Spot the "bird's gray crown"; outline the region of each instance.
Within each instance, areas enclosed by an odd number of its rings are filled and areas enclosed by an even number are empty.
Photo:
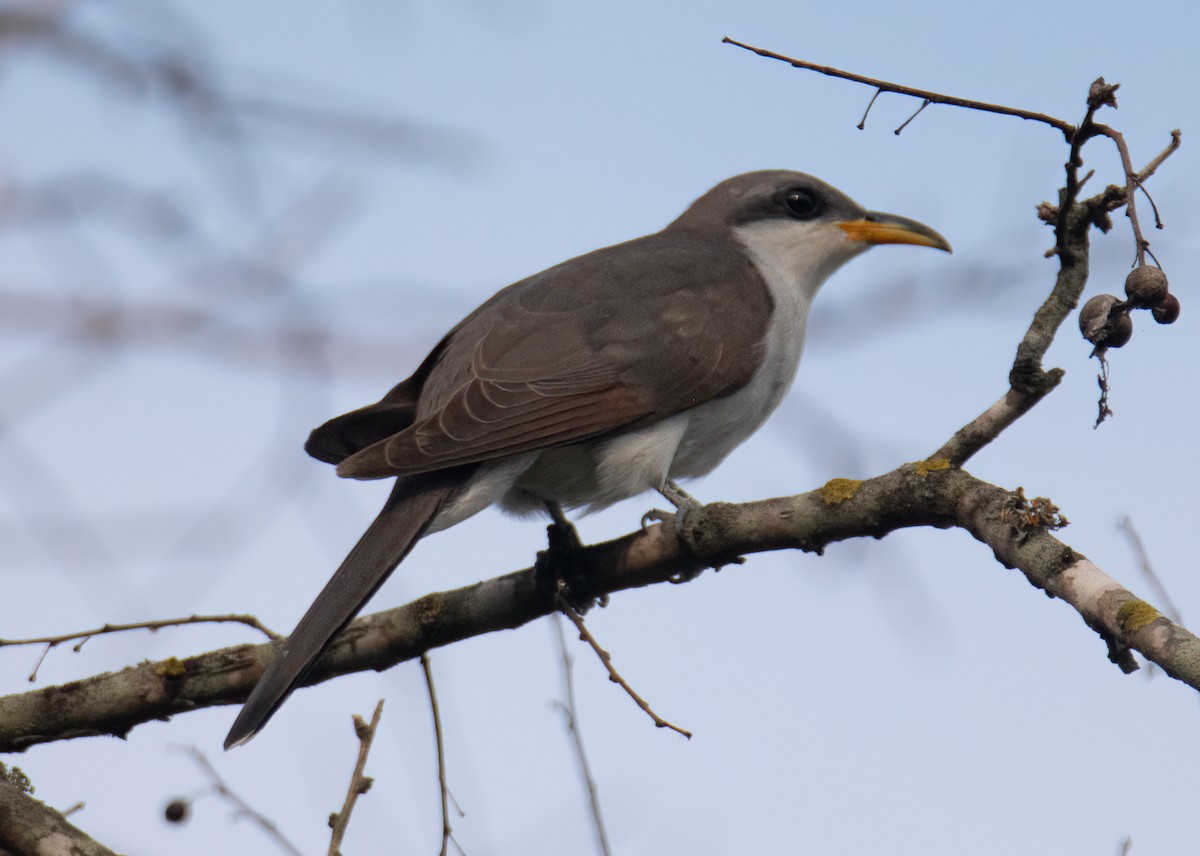
[[[738,175],[721,182],[694,202],[671,226],[702,230],[714,228],[727,229],[763,220],[824,220],[835,221],[859,219],[868,214],[863,207],[834,187],[808,174],[786,170],[763,170]]]

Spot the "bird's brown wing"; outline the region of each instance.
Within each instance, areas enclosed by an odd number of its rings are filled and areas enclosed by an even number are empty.
[[[420,389],[413,409],[406,400],[388,400],[356,412],[350,425],[389,428],[388,417],[406,409],[404,426],[344,458],[338,474],[353,478],[377,478],[427,472],[580,441],[653,422],[734,391],[749,381],[758,361],[771,306],[765,285],[743,254],[691,235],[666,232],[586,255],[518,283],[499,293],[453,330],[415,376],[388,395],[398,399],[397,391]]]

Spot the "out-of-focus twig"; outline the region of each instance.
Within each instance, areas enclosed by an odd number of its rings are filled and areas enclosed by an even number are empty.
[[[428,691],[436,745],[442,824],[442,837],[440,856],[446,856],[449,843],[453,842],[461,853],[461,848],[454,838],[449,818],[449,806],[450,794],[447,780],[444,745],[444,739],[438,702],[433,677],[431,663],[427,653],[423,653],[420,659]],[[460,817],[463,813],[459,808]]]
[[[1173,602],[1166,588],[1161,579],[1155,571],[1143,542],[1129,515],[1125,515],[1117,523],[1118,528],[1126,537],[1137,559],[1141,571],[1148,584],[1153,590],[1162,607],[1162,611],[1173,621],[1177,623],[1182,623],[1183,619],[1178,609]]]
[[[573,659],[569,653],[560,615],[556,613],[552,618],[561,657],[565,701],[556,704],[563,713],[565,722],[573,744],[581,778],[587,792],[598,850],[605,856],[610,856],[611,852],[606,830],[602,817],[597,788],[590,769],[578,721],[573,676]]]
[[[188,753],[196,764],[205,772],[210,782],[211,790],[233,806],[238,818],[246,818],[260,828],[276,846],[291,856],[303,856],[300,850],[286,838],[275,823],[258,812],[237,794],[231,790],[204,753],[195,747],[177,747]]]

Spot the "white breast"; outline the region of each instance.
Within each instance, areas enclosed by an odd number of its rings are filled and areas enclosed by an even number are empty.
[[[775,306],[763,342],[762,362],[748,385],[729,396],[702,404],[688,412],[689,422],[670,469],[672,478],[696,477],[708,473],[767,420],[791,387],[803,350],[809,309],[817,291],[832,272],[867,246],[846,240],[845,234],[831,225],[774,221],[760,222],[734,230],[767,286]]]

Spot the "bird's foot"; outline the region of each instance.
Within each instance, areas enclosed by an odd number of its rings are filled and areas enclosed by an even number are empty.
[[[538,552],[534,567],[538,586],[550,597],[556,599],[561,596],[577,612],[582,615],[597,603],[601,606],[607,605],[607,597],[595,598],[580,598],[575,594],[581,587],[583,569],[578,557],[583,546],[576,530],[559,507],[548,503],[553,522],[547,527],[548,543],[546,550]]]
[[[641,523],[644,532],[652,522],[672,523],[677,539],[691,555],[700,555],[699,546],[695,538],[694,524],[699,522],[703,506],[672,480],[668,479],[658,491],[675,507],[675,512],[668,512],[653,508],[642,516]],[[683,583],[692,580],[703,571],[703,567],[682,572],[671,578],[672,583]]]
[[[698,558],[706,557],[711,551],[704,546],[702,536],[704,506],[669,478],[660,489],[660,493],[676,508],[674,513],[653,509],[644,514],[641,522],[644,531],[652,522],[672,522],[677,539],[689,553]],[[703,570],[702,566],[681,573],[670,579],[672,583],[688,582],[698,576]],[[744,562],[743,557],[735,557],[710,564],[717,571],[724,565],[732,563],[739,564]],[[711,558],[703,558],[707,562],[711,562]]]

